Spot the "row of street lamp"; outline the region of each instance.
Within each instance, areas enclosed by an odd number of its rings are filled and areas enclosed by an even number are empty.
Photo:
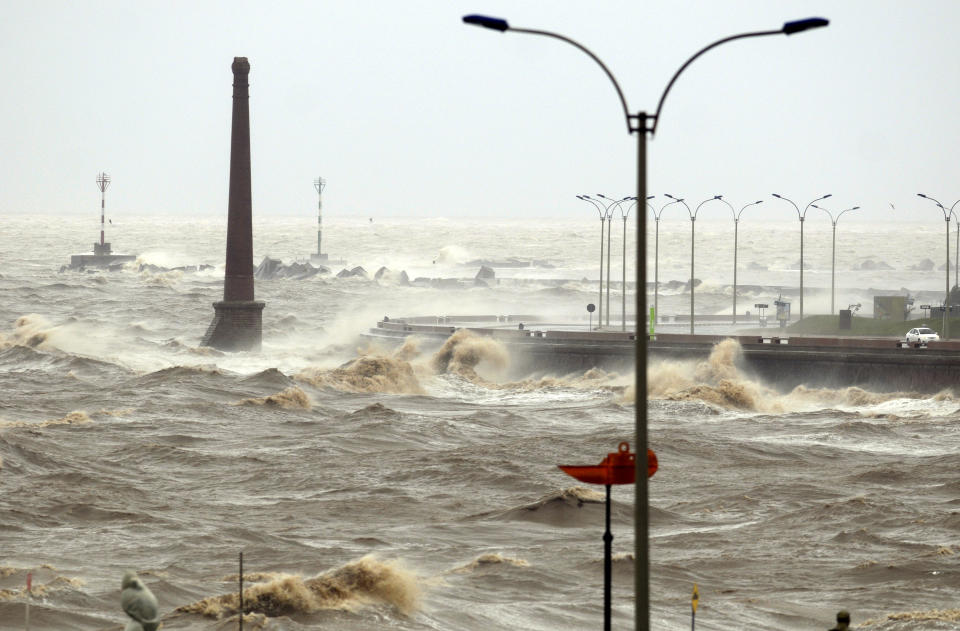
[[[626,285],[625,281],[626,257],[626,221],[630,211],[636,204],[637,197],[627,197],[617,200],[598,194],[599,200],[586,195],[577,195],[578,199],[588,202],[595,207],[601,220],[599,300],[600,316],[598,322],[600,327],[604,326],[604,313],[606,313],[606,327],[610,324],[610,237],[615,209],[619,208],[623,221],[623,235],[622,330],[626,331],[625,307]],[[701,202],[692,210],[685,200],[666,193],[665,197],[671,200],[658,210],[647,200],[646,204],[652,212],[655,220],[655,292],[654,317],[659,318],[658,300],[659,290],[659,222],[664,210],[671,205],[679,203],[686,207],[691,223],[690,321],[690,333],[694,334],[695,292],[695,224],[700,208],[711,201],[721,202],[730,209],[734,222],[733,300],[733,325],[737,322],[737,273],[738,229],[740,217],[746,208],[761,204],[763,199],[746,204],[738,211],[721,195],[716,195]],[[773,197],[789,202],[797,210],[801,228],[800,249],[800,318],[803,319],[803,299],[804,245],[803,228],[808,208],[814,208],[826,212],[831,220],[833,232],[832,246],[831,299],[831,314],[835,314],[835,278],[836,228],[838,219],[847,212],[859,209],[859,205],[845,209],[835,215],[829,210],[814,203],[829,198],[831,194],[824,195],[808,203],[802,212],[793,201],[774,192]],[[604,223],[610,219],[610,226],[606,228],[607,256],[606,311],[604,311],[604,284],[603,280],[604,250]],[[958,222],[958,254],[960,254],[960,222]],[[631,202],[624,211],[623,204]],[[949,212],[944,209],[949,223]],[[656,198],[651,194],[646,200]]]

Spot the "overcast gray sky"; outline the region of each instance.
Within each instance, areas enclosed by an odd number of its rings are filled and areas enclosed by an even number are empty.
[[[915,196],[921,190],[950,205],[960,194],[956,153],[960,134],[958,66],[960,2],[719,0],[506,2],[501,0],[270,2],[53,2],[5,2],[0,34],[6,96],[0,101],[0,213],[100,214],[95,175],[103,169],[114,179],[107,200],[108,214],[226,215],[232,80],[230,66],[234,55],[250,58],[254,217],[316,213],[315,176],[329,180],[323,203],[326,216],[578,216],[592,211],[573,196],[600,192],[617,197],[635,194],[636,137],[628,135],[619,102],[609,80],[590,58],[573,47],[549,38],[479,29],[460,22],[470,12],[507,18],[513,26],[555,31],[581,42],[602,58],[620,82],[631,110],[652,110],[675,69],[704,45],[733,33],[780,28],[784,21],[811,16],[830,18],[830,27],[806,33],[735,41],[707,53],[683,73],[666,101],[656,137],[649,142],[649,193],[671,192],[695,202],[722,193],[736,206],[764,198],[763,215],[795,219],[794,208],[769,196],[776,191],[801,204],[830,191],[834,210],[860,204],[863,219],[943,220],[937,208]]]

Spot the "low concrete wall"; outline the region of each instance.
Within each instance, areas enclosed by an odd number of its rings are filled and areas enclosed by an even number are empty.
[[[741,370],[748,376],[785,391],[798,386],[839,388],[853,386],[880,392],[905,391],[936,392],[960,385],[960,342],[938,342],[923,346],[909,345],[892,338],[871,338],[804,336],[782,337],[660,334],[647,342],[648,360],[706,360],[716,344],[728,339],[735,339],[742,348]],[[586,370],[595,367],[623,372],[634,369],[635,342],[633,333],[557,330],[538,331],[471,327],[473,332],[501,340],[511,351],[512,371],[517,376],[533,373],[561,373]],[[457,327],[399,324],[392,321],[378,323],[378,329],[371,329],[371,337],[401,340],[408,335],[417,334],[442,344]]]

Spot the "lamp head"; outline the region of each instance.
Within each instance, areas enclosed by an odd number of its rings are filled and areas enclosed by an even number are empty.
[[[772,193],[772,196],[777,197],[775,198],[783,199],[782,196],[776,193]]]
[[[816,28],[824,27],[829,24],[828,19],[816,17],[814,18],[809,18],[788,22],[783,25],[782,32],[787,35],[788,35]]]
[[[651,199],[655,198],[655,195],[650,195],[645,199]]]
[[[832,194],[826,194],[820,199],[826,199],[832,196]]]
[[[917,193],[917,195],[923,198],[928,198],[927,195],[926,195],[922,193]]]
[[[480,15],[472,14],[462,17],[464,23],[475,25],[503,32],[509,29],[509,26],[507,21],[503,19]]]
[[[720,200],[722,199],[722,195],[716,195],[712,198],[716,200]]]
[[[676,201],[680,201],[679,200],[670,194],[668,193],[663,194],[667,197]]]

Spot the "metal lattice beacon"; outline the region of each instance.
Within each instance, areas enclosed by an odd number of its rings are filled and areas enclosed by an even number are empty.
[[[246,57],[235,57],[231,67],[234,75],[227,235],[223,301],[214,303],[215,315],[203,338],[202,344],[226,351],[260,350],[262,338],[262,313],[265,303],[254,299],[252,236],[252,211],[248,80],[250,65]]]

